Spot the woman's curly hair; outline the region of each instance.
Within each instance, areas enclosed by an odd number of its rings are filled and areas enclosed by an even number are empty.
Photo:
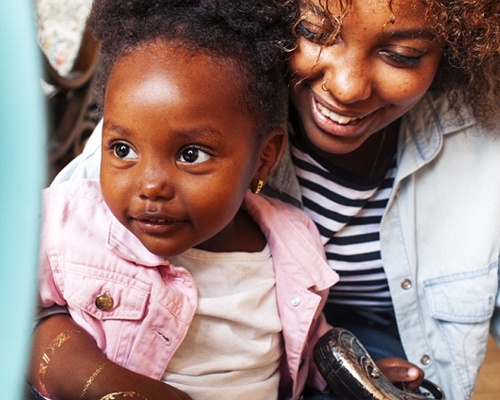
[[[469,105],[478,121],[484,123],[491,122],[489,118],[497,116],[500,103],[500,1],[496,0],[419,0],[426,6],[426,16],[435,30],[436,40],[444,44],[444,55],[433,83],[433,89],[446,91],[455,105],[459,106],[459,98]],[[329,30],[326,41],[331,41],[338,33],[341,28],[342,18],[349,12],[349,8],[353,0],[320,0],[320,5],[329,19]],[[334,15],[328,12],[329,6],[333,1],[340,5],[340,15]],[[395,0],[387,0],[388,7],[392,10]],[[310,0],[296,0],[300,3],[307,5]],[[393,22],[398,16],[393,14],[392,20],[387,23]]]
[[[94,0],[88,22],[88,26],[101,44],[101,63],[96,85],[101,103],[108,76],[116,59],[140,46],[159,40],[178,44],[182,47],[196,52],[200,51],[212,57],[226,59],[234,66],[247,89],[241,94],[243,103],[255,117],[259,134],[266,133],[283,123],[286,119],[287,92],[283,80],[289,50],[295,43],[292,28],[294,15],[290,4],[277,0]],[[237,75],[229,74],[228,79]]]
[[[427,8],[427,14],[436,30],[437,39],[445,44],[444,56],[434,82],[435,87],[445,90],[451,89],[452,94],[462,94],[472,110],[478,121],[487,122],[490,117],[497,116],[500,105],[500,2],[496,0],[422,0]]]

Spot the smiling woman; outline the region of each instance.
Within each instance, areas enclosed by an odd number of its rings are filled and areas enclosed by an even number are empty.
[[[500,187],[491,183],[500,181],[500,150],[498,111],[500,95],[500,5],[497,1],[391,0],[352,1],[304,0],[300,2],[301,16],[294,27],[298,41],[290,61],[291,132],[291,163],[280,166],[266,192],[297,200],[318,226],[329,263],[340,275],[340,282],[332,288],[325,310],[328,321],[354,332],[376,360],[393,356],[405,358],[422,369],[426,377],[444,388],[447,398],[466,399],[470,397],[482,361],[498,288],[498,261],[500,253]]]
[[[376,133],[381,133],[391,123],[397,120],[417,103],[430,87],[441,59],[444,45],[436,40],[430,20],[422,19],[426,9],[422,3],[417,2],[410,8],[396,1],[390,9],[384,2],[361,2],[355,1],[342,17],[341,30],[333,37],[324,33],[335,29],[317,2],[304,9],[302,19],[297,27],[299,38],[298,48],[293,54],[290,63],[293,72],[291,97],[310,142],[325,153],[332,154],[329,158],[339,165],[339,154],[352,153]],[[349,158],[362,175],[372,168],[375,155],[368,151],[364,157]],[[397,124],[389,128],[389,136],[396,137]],[[329,12],[338,14],[342,11],[330,5]],[[365,171],[361,170],[360,159],[364,161]],[[378,168],[379,175],[382,169]]]

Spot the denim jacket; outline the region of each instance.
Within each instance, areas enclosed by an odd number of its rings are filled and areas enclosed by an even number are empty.
[[[480,127],[464,109],[458,113],[451,109],[447,99],[427,94],[414,109],[402,118],[397,158],[398,169],[393,192],[381,223],[381,253],[393,301],[402,342],[408,359],[423,369],[427,378],[442,386],[448,399],[458,400],[470,398],[476,381],[478,371],[484,359],[489,327],[500,345],[500,307],[498,274],[500,251],[500,128],[493,132]],[[281,197],[297,204],[300,200],[300,189],[291,164],[283,163],[270,183]]]
[[[197,306],[197,290],[191,275],[183,268],[172,265],[164,258],[150,253],[135,236],[115,219],[102,199],[97,180],[84,180],[55,186],[45,191],[40,258],[40,276],[39,291],[41,307],[66,306],[73,319],[93,336],[99,347],[109,359],[129,369],[160,380],[170,359],[184,338]],[[243,206],[259,225],[266,237],[271,251],[275,273],[277,306],[282,325],[284,342],[284,357],[281,370],[280,399],[298,398],[307,380],[311,386],[321,389],[327,386],[312,362],[311,349],[319,338],[330,328],[321,312],[330,286],[338,282],[338,275],[327,265],[315,225],[304,213],[285,203],[248,193]]]

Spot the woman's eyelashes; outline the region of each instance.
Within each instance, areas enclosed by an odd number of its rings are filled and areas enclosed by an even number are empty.
[[[315,44],[327,46],[333,44],[334,40],[332,36],[333,32],[329,29],[325,29],[325,27],[320,24],[317,24],[304,20],[297,24],[295,31],[298,36],[303,38]]]
[[[380,54],[385,57],[388,63],[396,67],[416,67],[420,64],[422,55],[423,57],[423,52],[417,52],[420,54],[413,56],[403,55],[403,54],[389,50],[380,50]]]
[[[335,39],[330,31],[326,31],[320,26],[307,21],[301,21],[296,28],[296,34],[301,37],[315,44],[322,46],[331,46],[335,44]],[[425,52],[420,50],[410,48],[406,48],[405,53],[412,53],[416,55],[406,55],[389,49],[380,50],[379,53],[385,58],[386,62],[398,68],[405,67],[415,67],[419,65],[421,61],[421,58]]]

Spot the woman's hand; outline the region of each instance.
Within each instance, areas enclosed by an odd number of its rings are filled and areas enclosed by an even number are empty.
[[[424,378],[424,371],[419,368],[415,365],[403,359],[395,357],[390,357],[388,358],[384,358],[375,362],[377,366],[385,377],[393,384],[402,383],[407,385],[405,385],[415,392],[421,384]]]

